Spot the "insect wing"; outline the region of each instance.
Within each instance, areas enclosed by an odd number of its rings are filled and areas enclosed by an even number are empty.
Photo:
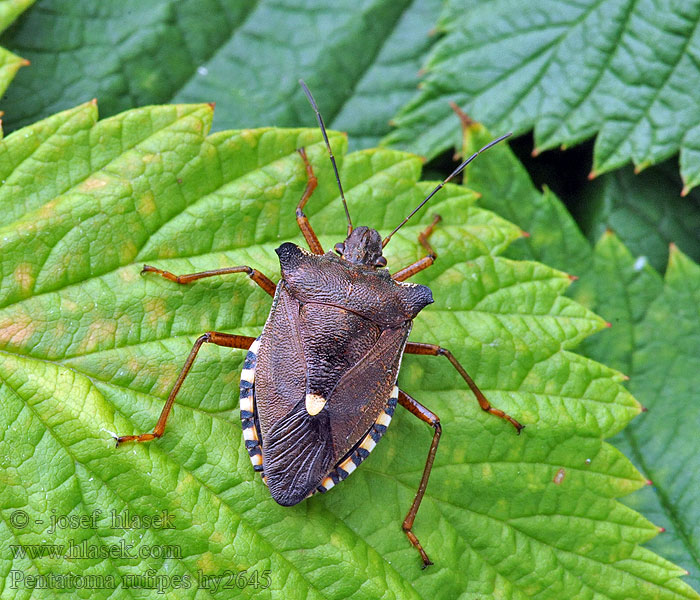
[[[268,485],[272,496],[281,505],[290,506],[298,503],[312,492],[333,466],[334,454],[328,413],[324,411],[316,415],[308,415],[303,398],[292,411],[276,423],[264,439],[264,464]]]
[[[267,435],[274,425],[293,411],[300,400],[304,401],[306,381],[305,357],[296,321],[300,305],[289,295],[284,286],[284,282],[279,282],[269,317],[263,331],[256,366],[255,390],[257,413],[264,442],[267,442]]]
[[[339,459],[349,452],[354,444],[364,435],[384,409],[390,396],[398,374],[404,347],[411,328],[410,321],[404,327],[384,330],[376,343],[363,358],[344,374],[333,392],[328,404],[334,446],[337,450]]]

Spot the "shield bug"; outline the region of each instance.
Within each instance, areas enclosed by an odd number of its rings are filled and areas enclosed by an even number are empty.
[[[508,136],[497,138],[464,161],[383,239],[376,230],[365,226],[353,227],[324,122],[309,89],[301,81],[302,88],[314,110],[330,156],[347,219],[347,238],[325,253],[303,209],[318,183],[303,148],[298,151],[307,173],[307,186],[296,208],[296,220],[310,251],[288,242],[277,248],[282,276],[277,284],[251,266],[237,266],[179,276],[146,264],[142,272],[151,272],[183,285],[203,278],[234,273],[245,273],[273,298],[268,319],[259,338],[210,331],[198,337],[169,395],[153,432],[117,437],[117,445],[126,442],[146,442],[162,436],[171,407],[203,343],[247,350],[240,381],[240,411],[244,442],[255,471],[260,473],[273,498],[282,506],[291,506],[318,492],[326,492],[352,473],[374,448],[390,424],[397,402],[435,430],[417,492],[403,523],[403,529],[425,565],[432,564],[411,528],[424,495],[442,431],[439,417],[396,385],[403,353],[446,357],[475,395],[482,409],[511,423],[519,433],[523,426],[504,412],[492,406],[453,354],[442,346],[408,341],[414,317],[433,300],[430,288],[405,281],[433,264],[437,256],[428,240],[440,217],[436,218],[417,238],[427,254],[416,262],[390,274],[382,251],[395,233],[448,182],[462,171],[477,155]]]

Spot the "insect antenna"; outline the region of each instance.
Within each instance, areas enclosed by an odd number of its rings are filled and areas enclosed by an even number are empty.
[[[336,163],[329,141],[326,131],[325,125],[316,103],[310,91],[303,80],[300,79],[299,82],[307,98],[316,114],[326,146],[328,150],[335,174],[345,212],[348,225],[347,236],[352,232],[353,228],[346,200],[340,180]]]
[[[386,246],[394,234],[417,212],[447,183],[454,177],[460,173],[466,166],[480,154],[491,147],[512,135],[512,133],[508,133],[490,142],[470,156],[469,158],[464,161],[444,180],[402,221],[382,242],[382,247]]]

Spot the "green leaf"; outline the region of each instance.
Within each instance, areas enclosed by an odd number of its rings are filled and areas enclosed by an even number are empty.
[[[679,195],[681,184],[673,165],[666,164],[635,175],[630,167],[605,175],[595,181],[581,207],[588,212],[584,216],[588,237],[593,241],[599,239],[606,229],[612,229],[634,256],[643,257],[659,272],[663,272],[668,260],[668,245],[673,242],[696,261],[700,259],[700,194],[693,190],[685,199]]]
[[[700,328],[697,310],[698,267],[673,247],[666,284],[648,262],[632,255],[611,231],[605,232],[594,249],[590,246],[561,202],[550,191],[538,192],[511,152],[502,144],[490,150],[471,165],[466,176],[470,187],[483,194],[481,204],[503,214],[531,233],[529,238],[514,243],[509,249],[510,256],[541,258],[580,277],[569,293],[585,305],[599,313],[612,324],[611,329],[583,341],[584,354],[608,364],[630,376],[630,389],[649,410],[611,440],[631,458],[655,484],[624,499],[625,503],[666,528],[666,532],[648,542],[646,546],[690,570],[690,581],[700,589],[699,547],[696,533],[699,511],[695,490],[700,482],[697,461],[691,449],[695,447],[697,412],[692,400],[700,380],[693,366]],[[465,153],[479,147],[489,137],[482,127],[475,124],[465,130]],[[631,183],[624,173],[617,177],[607,176],[603,179],[609,187],[618,180],[651,198],[651,193],[641,182],[657,187],[646,176]],[[646,223],[638,228],[639,236],[655,237],[659,223]],[[631,203],[634,193],[619,194]]]
[[[700,379],[697,375],[697,350],[700,339],[700,267],[672,246],[664,282],[650,267],[642,268],[613,235],[606,235],[596,247],[597,263],[609,272],[599,278],[599,310],[616,315],[615,335],[606,343],[600,344],[590,341],[589,354],[596,358],[609,357],[620,363],[626,362],[625,371],[630,377],[630,389],[649,411],[616,438],[616,442],[654,483],[653,489],[630,499],[629,505],[651,517],[667,531],[648,546],[691,570],[691,580],[697,588],[700,583],[700,546],[697,542],[697,526],[700,504],[694,490],[700,480],[700,463],[693,449],[699,415],[694,396]],[[623,286],[616,282],[632,279],[631,285]]]
[[[15,20],[23,12],[35,2],[35,0],[0,0],[0,33],[6,30]]]
[[[440,24],[446,36],[436,45],[426,63],[426,77],[421,91],[404,107],[396,121],[399,128],[385,139],[391,144],[432,157],[457,143],[447,101],[455,101],[473,117],[496,131],[515,130],[518,134],[534,128],[536,146],[539,150],[576,144],[596,134],[593,171],[599,174],[633,161],[640,169],[663,160],[680,151],[681,172],[687,190],[700,183],[700,102],[695,91],[700,85],[700,71],[698,64],[700,0],[672,4],[655,0],[636,2],[629,0],[536,0],[525,4],[511,0],[478,2],[466,9],[460,2],[449,2]]]
[[[303,77],[316,96],[327,124],[350,133],[353,147],[372,147],[389,129],[389,119],[414,94],[423,57],[435,40],[429,34],[443,4],[438,0],[365,0],[345,6],[329,0],[315,2],[231,0],[166,0],[126,4],[118,0],[74,0],[56,11],[47,3],[38,3],[21,22],[20,26],[4,37],[4,43],[33,61],[5,99],[10,130],[97,95],[105,116],[139,105],[168,102],[218,102],[215,129],[269,125],[316,125],[315,117],[297,81]]]
[[[29,64],[28,61],[10,52],[3,48],[0,48],[0,95],[2,95],[20,68]],[[0,34],[25,10],[36,0],[0,0]]]
[[[20,68],[29,64],[27,61],[3,48],[0,48],[0,95],[5,91],[17,72]]]
[[[568,212],[551,191],[545,188],[543,193],[535,189],[526,170],[506,145],[502,143],[495,146],[470,164],[464,175],[464,181],[470,188],[483,195],[481,205],[499,214],[520,226],[528,234],[514,244],[509,252],[511,256],[541,261],[562,270],[578,275],[589,268],[592,252],[589,244]],[[488,143],[492,138],[486,129],[478,123],[473,123],[463,128],[464,154],[470,153]]]
[[[325,249],[344,237],[345,221],[327,154],[317,130],[253,129],[208,134],[213,114],[210,105],[151,106],[97,122],[95,103],[88,103],[8,136],[3,143],[1,210],[8,215],[0,232],[0,557],[2,595],[39,596],[25,584],[28,576],[75,573],[100,576],[121,585],[119,597],[151,597],[147,589],[129,587],[127,575],[144,577],[150,570],[171,597],[214,597],[213,590],[195,587],[198,575],[270,571],[271,590],[243,586],[239,595],[294,598],[454,598],[698,598],[678,577],[683,571],[638,545],[655,537],[658,528],[615,499],[644,486],[644,479],[626,458],[605,441],[639,413],[640,406],[622,386],[622,374],[572,352],[584,338],[605,327],[601,319],[563,294],[570,282],[566,274],[539,263],[506,259],[500,254],[522,234],[519,228],[476,205],[477,194],[450,184],[430,204],[444,219],[431,238],[439,260],[414,279],[432,286],[436,301],[416,318],[412,339],[443,344],[452,350],[492,402],[528,425],[519,437],[508,423],[482,412],[453,367],[440,357],[405,356],[399,384],[440,416],[444,429],[434,468],[414,530],[437,565],[424,572],[400,525],[415,494],[433,431],[401,409],[383,441],[355,474],[330,492],[288,508],[277,506],[252,468],[242,443],[236,389],[243,357],[241,352],[215,347],[203,347],[181,391],[162,440],[115,449],[112,435],[150,431],[196,337],[210,329],[258,336],[270,308],[270,298],[245,277],[234,276],[184,286],[139,274],[143,261],[180,273],[247,263],[274,277],[278,269],[273,249],[286,240],[302,243],[293,214],[307,180],[296,147],[305,146],[320,182],[307,211]],[[421,163],[416,156],[380,148],[344,155],[345,137],[330,132],[353,218],[387,232],[436,185],[418,181]],[[17,545],[82,543],[107,546],[122,543],[138,548],[171,548],[176,557],[67,559],[18,556]],[[428,212],[399,231],[386,250],[394,269],[423,256],[416,236],[432,220]],[[170,514],[175,528],[118,529],[109,521],[110,510],[138,515]],[[50,515],[90,515],[103,510],[97,528],[47,528]],[[87,598],[115,597],[108,587],[75,592]],[[26,511],[28,523],[17,525],[16,511]],[[16,591],[8,582],[26,577]]]

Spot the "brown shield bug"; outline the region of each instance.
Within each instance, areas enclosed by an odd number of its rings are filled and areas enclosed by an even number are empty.
[[[404,281],[433,264],[437,256],[428,240],[439,217],[417,237],[427,256],[391,274],[382,251],[394,234],[430,199],[480,153],[509,136],[497,138],[464,161],[383,240],[375,229],[353,226],[322,117],[305,83],[300,83],[315,112],[334,170],[348,223],[346,240],[335,245],[334,252],[325,253],[303,210],[318,183],[303,148],[299,150],[309,181],[296,209],[296,219],[310,251],[288,242],[277,248],[282,276],[277,284],[250,266],[238,266],[178,276],[146,264],[141,272],[153,272],[179,284],[230,273],[245,273],[273,298],[268,319],[259,338],[210,331],[198,337],[172,389],[153,432],[118,437],[116,443],[149,441],[161,437],[174,401],[203,343],[248,350],[240,380],[240,409],[245,445],[255,470],[259,471],[273,498],[283,506],[295,505],[316,492],[325,492],[355,471],[384,434],[398,403],[435,430],[416,495],[403,523],[403,529],[426,566],[432,563],[411,529],[425,491],[441,433],[440,418],[396,385],[403,353],[446,357],[474,393],[482,409],[511,423],[519,433],[523,426],[507,414],[492,406],[456,358],[445,347],[407,341],[415,316],[433,300],[430,288]]]

